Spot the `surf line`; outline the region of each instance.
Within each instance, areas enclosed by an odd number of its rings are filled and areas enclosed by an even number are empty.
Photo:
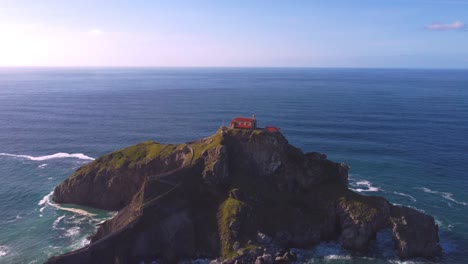
[[[59,205],[53,202],[50,198],[53,194],[53,191],[51,191],[51,192],[42,198],[38,203],[38,205],[43,206],[40,210],[41,214],[47,205],[48,205],[60,210],[64,210],[67,211],[86,216],[91,217],[97,215],[86,211],[82,209],[65,207]]]
[[[420,187],[415,189],[423,190],[422,191],[427,193],[439,195],[440,197],[453,202],[456,204],[466,206],[468,206],[468,203],[463,201],[459,201],[454,198],[452,193],[447,192],[435,191],[425,187]]]
[[[85,160],[96,160],[93,158],[88,156],[83,154],[84,153],[71,153],[73,154],[60,152],[50,155],[40,156],[34,157],[36,156],[24,155],[19,155],[7,153],[0,153],[0,156],[6,156],[19,158],[23,158],[34,161],[42,161],[51,159],[70,158],[75,158]]]

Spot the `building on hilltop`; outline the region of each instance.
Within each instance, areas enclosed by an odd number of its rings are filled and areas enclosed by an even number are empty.
[[[230,128],[241,129],[247,129],[254,130],[257,128],[257,124],[256,119],[254,114],[252,117],[252,118],[241,117],[237,117],[233,118],[230,124]]]

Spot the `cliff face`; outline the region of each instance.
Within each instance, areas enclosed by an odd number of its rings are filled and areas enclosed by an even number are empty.
[[[385,228],[392,228],[397,252],[402,258],[425,257],[430,258],[440,254],[437,229],[433,218],[410,208],[393,206],[381,197],[363,196],[348,190],[348,166],[327,160],[325,155],[317,153],[305,153],[289,144],[285,138],[279,133],[230,129],[222,130],[208,138],[180,145],[165,145],[152,142],[147,142],[124,149],[102,157],[79,169],[54,190],[54,201],[79,204],[103,209],[120,210],[116,216],[102,224],[87,247],[50,259],[47,263],[137,263],[141,261],[157,259],[168,262],[191,258],[221,258],[250,262],[258,255],[281,248],[313,246],[321,241],[341,238],[343,247],[363,252],[369,247],[377,232]]]

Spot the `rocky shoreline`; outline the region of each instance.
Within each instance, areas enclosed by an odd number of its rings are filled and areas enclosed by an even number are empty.
[[[348,189],[348,166],[328,160],[323,153],[304,153],[290,144],[280,132],[255,131],[223,128],[208,138],[177,145],[146,142],[103,156],[84,166],[54,189],[54,202],[79,204],[102,209],[120,211],[115,217],[103,223],[91,238],[91,243],[84,248],[49,259],[46,263],[137,263],[157,260],[161,263],[173,263],[186,259],[204,258],[217,259],[218,263],[287,263],[295,261],[295,255],[288,248],[309,248],[323,241],[340,240],[343,248],[365,253],[375,240],[377,232],[391,228],[397,254],[401,259],[420,258],[434,258],[441,255],[438,234],[438,227],[432,217],[411,208],[393,205],[381,197],[360,195]]]

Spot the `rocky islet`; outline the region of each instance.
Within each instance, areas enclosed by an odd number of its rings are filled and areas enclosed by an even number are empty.
[[[411,208],[393,205],[381,197],[360,195],[348,189],[348,166],[328,160],[326,155],[318,153],[305,153],[290,144],[280,132],[220,128],[213,136],[184,144],[162,144],[155,142],[144,142],[101,157],[81,168],[54,189],[54,202],[79,204],[102,209],[120,211],[115,217],[103,223],[91,238],[91,243],[84,248],[49,259],[48,263],[136,263],[155,260],[171,263],[186,259],[208,258],[227,263],[287,263],[296,259],[287,249],[311,247],[323,241],[340,239],[344,248],[356,251],[364,252],[369,248],[378,232],[389,227],[392,231],[396,251],[401,258],[433,258],[442,254],[438,239],[438,227],[432,217]]]

